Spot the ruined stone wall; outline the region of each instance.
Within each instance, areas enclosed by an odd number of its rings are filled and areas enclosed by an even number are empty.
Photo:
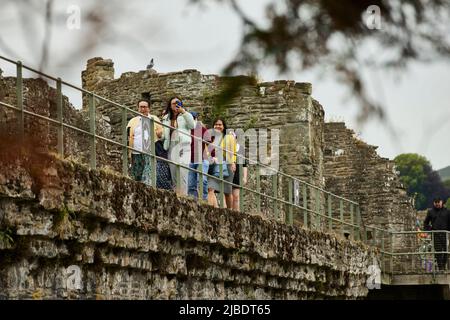
[[[56,113],[56,95],[46,83],[41,79],[24,79],[23,84],[25,89],[23,95],[24,110],[33,112],[43,116],[50,117]],[[8,104],[17,107],[16,90],[16,78],[12,77],[7,77],[3,78],[0,78],[0,101]],[[25,115],[24,120],[25,129],[31,131],[38,127],[42,127],[40,131],[46,135],[47,137],[49,128],[48,124],[37,119],[32,119],[27,115]],[[13,110],[3,107],[2,106],[0,113],[0,123],[4,126],[17,122],[17,113]]]
[[[25,78],[23,81],[23,104],[24,110],[49,118],[53,120],[57,120],[57,91],[54,84],[48,83],[40,78]],[[90,138],[88,134],[82,133],[67,127],[63,127],[63,133],[64,157],[78,161],[85,164],[89,163],[90,151]],[[26,134],[30,134],[45,142],[47,150],[53,152],[57,152],[57,130],[59,125],[37,117],[24,113],[24,130]],[[70,102],[67,96],[62,95],[63,121],[66,124],[85,131],[90,132],[89,121],[89,115],[87,110],[77,110]],[[0,129],[2,134],[19,134],[18,121],[19,113],[11,109],[2,106],[0,109]],[[0,101],[13,106],[17,108],[16,85],[16,77],[0,77]],[[96,134],[109,138],[111,129],[108,123],[98,114],[96,120]],[[106,148],[101,144],[97,144],[96,151],[98,161],[108,167],[109,156]]]
[[[347,128],[344,123],[325,123],[324,173],[327,190],[360,203],[362,216],[366,225],[376,226],[385,229],[401,231],[402,230],[414,230],[416,214],[411,201],[400,181],[395,169],[394,162],[388,159],[379,157],[376,151],[377,147],[369,145],[357,138],[352,130]]]
[[[92,171],[76,163],[58,160],[47,155],[18,148],[6,156],[5,149],[11,150],[10,146],[2,144],[0,151],[0,299],[194,299],[284,299],[361,298],[367,295],[366,283],[368,266],[378,257],[376,253],[362,244],[336,238],[330,235],[288,226],[245,214],[198,204],[186,198],[177,198],[173,193],[150,188],[126,178],[101,171]]]

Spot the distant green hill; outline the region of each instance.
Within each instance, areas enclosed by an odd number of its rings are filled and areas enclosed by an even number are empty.
[[[437,171],[440,176],[442,180],[442,181],[449,180],[450,178],[450,166],[448,166],[439,170],[437,170]]]

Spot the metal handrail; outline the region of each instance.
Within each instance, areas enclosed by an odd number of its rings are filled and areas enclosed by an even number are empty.
[[[56,78],[52,76],[27,66],[20,63],[20,61],[15,61],[0,55],[0,59],[10,62],[16,65],[16,66],[20,64],[23,68],[55,81],[59,81],[63,84],[86,94],[92,95],[93,97],[108,103],[116,106],[133,114],[138,115],[145,117],[137,111],[132,109],[87,90],[79,87],[64,81],[60,78]],[[358,203],[349,199],[339,196],[319,187],[291,175],[287,174],[280,170],[276,170],[273,168],[264,164],[258,163],[260,167],[273,171],[280,175],[291,179],[309,187],[320,191],[337,199],[343,200],[347,202],[355,205],[359,205]],[[209,143],[209,142],[185,132],[181,131],[177,132],[189,136],[192,138],[200,140],[203,142]],[[178,129],[162,123],[158,123],[163,126],[171,129],[178,130]],[[241,155],[235,155],[245,160],[251,160],[251,159]],[[225,149],[219,146],[215,147],[225,152],[231,152]]]
[[[198,173],[201,180],[203,176],[221,181],[220,203],[223,199],[223,184],[229,184],[239,187],[241,191],[249,192],[260,197],[261,196],[280,204],[289,206],[289,208],[297,208],[306,213],[314,214],[314,216],[327,219],[331,229],[333,221],[341,225],[341,232],[344,225],[349,226],[359,234],[361,230],[361,225],[362,219],[359,210],[359,203],[334,194],[307,182],[282,172],[264,164],[256,163],[258,173],[261,168],[265,168],[275,172],[274,176],[278,181],[278,175],[290,179],[289,188],[294,181],[299,182],[299,187],[303,185],[304,189],[309,188],[316,190],[316,210],[306,207],[307,195],[303,197],[304,205],[302,206],[295,204],[291,194],[289,197],[289,201],[279,198],[274,189],[274,196],[269,195],[261,192],[258,181],[257,191],[242,185],[239,186],[223,179],[223,172],[221,167],[220,178],[208,174],[196,169],[192,169],[183,164],[159,157],[154,154],[135,149],[127,145],[124,141],[121,143],[102,136],[95,133],[95,99],[97,99],[121,108],[122,112],[125,117],[121,120],[127,120],[126,113],[128,112],[145,117],[136,111],[84,89],[24,65],[20,61],[16,62],[10,59],[0,56],[0,59],[10,62],[16,65],[17,69],[17,92],[21,99],[18,108],[0,101],[1,105],[22,113],[34,116],[59,126],[60,134],[58,138],[62,140],[62,134],[64,128],[68,128],[87,135],[92,138],[93,147],[95,144],[95,138],[121,147],[124,151],[123,163],[125,164],[128,159],[124,157],[130,150],[149,155],[154,163],[158,160],[176,165],[178,172],[181,168]],[[26,69],[48,78],[57,82],[57,87],[58,99],[62,99],[62,84],[70,87],[89,95],[90,99],[89,104],[90,113],[91,130],[87,131],[68,124],[64,123],[62,119],[62,107],[61,103],[58,104],[60,119],[56,120],[28,111],[23,108],[22,94],[22,68]],[[327,216],[325,207],[324,213],[320,212],[320,196],[317,192],[322,192],[324,196],[328,196],[328,205],[331,205],[331,197],[340,201],[340,210],[341,218],[332,218],[330,210]],[[356,207],[356,223],[353,223],[353,207],[351,210],[352,223],[344,221],[343,202]],[[190,136],[190,137],[209,144],[210,142],[183,131],[160,122],[159,125],[175,130],[179,133]],[[231,151],[218,145],[214,145],[221,156],[225,153]],[[91,151],[91,166],[96,167],[96,159],[95,151]],[[249,161],[253,164],[252,160],[236,153],[236,156]],[[150,134],[152,146],[154,143],[154,135],[153,132]],[[151,129],[155,125],[154,120],[150,117]],[[151,183],[155,186],[156,182],[153,178]],[[242,170],[239,177],[242,182]],[[60,140],[58,144],[63,144]],[[354,231],[352,231],[353,236],[355,236]]]
[[[123,114],[122,125],[127,121],[127,113],[144,116],[132,109],[69,83],[36,70],[4,57],[0,56],[0,59],[16,64],[18,77],[16,85],[17,93],[23,94],[22,87],[22,68],[29,70],[57,82],[58,99],[62,99],[62,92],[61,85],[66,85],[88,95],[90,99],[89,104],[90,113],[91,127],[90,132],[63,122],[62,116],[62,105],[58,101],[58,120],[53,119],[24,109],[22,95],[18,96],[18,107],[1,101],[0,105],[21,113],[21,117],[26,114],[46,121],[57,126],[62,136],[63,129],[67,128],[83,134],[94,140],[98,139],[121,147],[124,151],[123,156],[127,155],[122,161],[128,161],[128,153],[132,151],[149,155],[154,162],[161,161],[175,165],[178,170],[185,169],[200,175],[200,180],[205,177],[221,181],[221,202],[223,198],[223,185],[228,184],[239,188],[243,192],[255,195],[258,199],[262,197],[277,204],[286,206],[285,208],[291,215],[293,207],[304,213],[304,225],[308,228],[307,219],[309,213],[311,221],[314,218],[326,220],[323,230],[331,229],[340,233],[344,232],[344,226],[349,228],[345,231],[350,233],[355,240],[362,240],[369,245],[378,247],[384,266],[390,263],[390,270],[383,268],[383,272],[394,274],[394,260],[403,257],[412,257],[428,255],[450,254],[448,248],[444,251],[435,251],[433,240],[431,239],[432,252],[413,251],[399,252],[398,248],[394,247],[394,235],[406,236],[421,233],[431,234],[431,238],[436,233],[446,232],[448,240],[448,231],[400,231],[384,229],[374,226],[364,224],[359,209],[359,203],[334,194],[319,187],[264,164],[255,163],[258,171],[263,168],[273,171],[275,179],[279,177],[288,178],[289,194],[288,200],[281,198],[275,191],[273,196],[262,192],[258,180],[256,190],[242,184],[237,185],[222,178],[214,176],[197,169],[193,169],[184,164],[157,156],[154,151],[148,152],[141,151],[127,145],[126,141],[118,142],[97,134],[95,128],[95,106],[96,99],[121,108]],[[198,142],[210,144],[210,142],[189,133],[181,131],[159,121],[161,127],[175,130],[179,133],[190,136]],[[299,184],[299,195],[303,200],[303,206],[295,203],[293,197],[292,188],[294,181]],[[340,207],[335,209],[341,218],[333,217],[332,212],[332,199],[336,199],[340,202],[333,202]],[[349,211],[345,212],[351,216],[351,222],[345,221],[343,203],[351,206]],[[216,144],[214,146],[219,155],[230,151]],[[252,160],[239,154],[234,155],[253,164]],[[312,193],[315,189],[316,206],[310,204],[313,200]],[[366,235],[369,230],[373,232],[373,238],[369,240]],[[153,131],[150,135],[151,144],[155,144]],[[154,131],[155,122],[150,118],[151,127]],[[242,183],[242,170],[240,170],[240,180]],[[310,187],[310,195],[305,191]],[[433,273],[437,269],[433,263]],[[203,188],[202,180],[199,188]],[[152,180],[154,186],[157,181]],[[321,202],[322,195],[325,202]],[[223,177],[223,168],[220,175]],[[303,189],[303,197],[300,196]],[[91,164],[95,164],[95,159]],[[385,246],[390,243],[390,247]]]

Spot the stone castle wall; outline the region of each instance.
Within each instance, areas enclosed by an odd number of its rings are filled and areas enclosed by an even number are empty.
[[[394,162],[388,159],[379,157],[376,151],[377,147],[369,145],[355,137],[353,130],[346,128],[345,123],[325,123],[324,171],[326,190],[350,199],[359,203],[361,208],[361,214],[366,225],[379,227],[383,229],[400,231],[407,230],[415,230],[415,224],[416,212],[413,207],[412,200],[407,194],[396,172]]]
[[[261,299],[357,299],[367,296],[366,282],[368,267],[378,257],[377,253],[363,244],[336,238],[330,235],[293,227],[267,220],[260,217],[198,204],[189,199],[176,197],[174,193],[150,188],[121,176],[101,171],[92,171],[77,163],[62,161],[47,155],[2,144],[0,148],[0,261],[0,299]],[[6,158],[5,148],[14,153]]]
[[[24,110],[49,118],[53,120],[57,120],[57,91],[53,83],[53,86],[42,79],[25,78],[23,81],[23,102]],[[64,156],[85,164],[89,163],[90,141],[88,135],[66,127],[63,130],[63,140]],[[46,146],[50,152],[57,152],[57,132],[58,124],[53,123],[30,115],[24,114],[24,131],[34,136],[39,136],[39,139],[46,142]],[[85,110],[77,110],[70,102],[68,96],[62,96],[63,118],[63,122],[68,125],[89,132],[89,113]],[[16,89],[16,77],[0,77],[0,101],[13,106],[17,106]],[[6,107],[0,107],[0,127],[1,133],[18,134],[17,121],[18,113],[15,111]],[[110,127],[100,115],[96,121],[96,133],[101,136],[110,137]],[[97,158],[99,162],[107,164],[109,160],[109,156],[106,148],[101,144],[96,147]]]

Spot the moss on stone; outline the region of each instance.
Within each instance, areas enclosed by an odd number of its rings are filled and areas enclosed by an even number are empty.
[[[5,247],[7,248],[12,246],[14,242],[14,240],[13,235],[14,235],[13,231],[10,227],[6,227],[2,229],[0,229],[0,246]]]

